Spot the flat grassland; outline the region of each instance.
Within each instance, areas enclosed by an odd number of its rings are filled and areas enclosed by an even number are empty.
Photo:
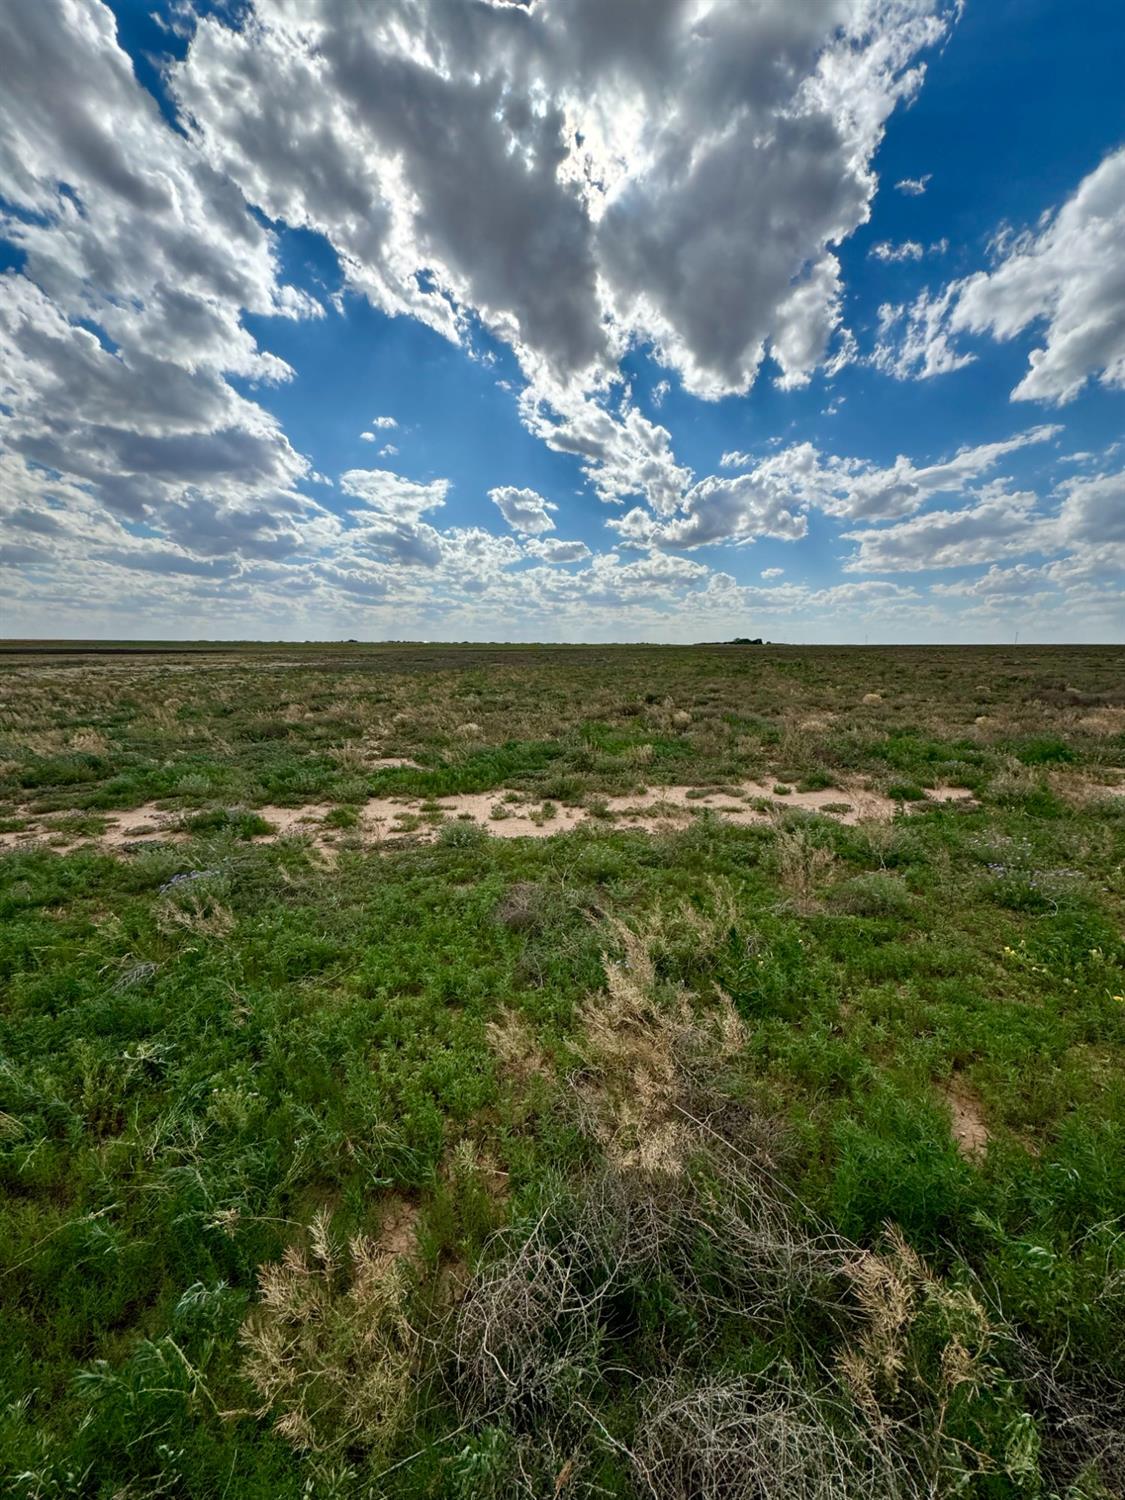
[[[0,654],[0,1490],[21,1497],[651,1497],[655,1500],[952,1496],[1100,1500],[1125,1493],[1125,655],[1121,648],[936,649],[324,646],[78,648],[23,643]]]

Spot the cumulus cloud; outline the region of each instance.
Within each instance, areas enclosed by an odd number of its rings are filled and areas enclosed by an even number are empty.
[[[528,536],[534,536],[555,529],[555,522],[549,512],[556,512],[559,508],[531,489],[506,486],[494,488],[489,491],[489,497],[498,508],[510,528]]]
[[[791,491],[777,482],[771,460],[767,460],[752,473],[731,478],[711,476],[694,485],[684,497],[677,515],[660,520],[637,507],[607,524],[627,543],[666,549],[690,549],[721,542],[751,542],[762,535],[794,541],[807,534],[807,517],[796,509]]]
[[[1037,497],[1029,492],[1008,493],[998,486],[986,486],[977,502],[958,510],[935,510],[878,530],[861,530],[844,533],[845,538],[858,544],[855,551],[844,563],[845,570],[878,573],[950,568],[988,562],[1001,557],[1047,551],[1053,543],[1045,519],[1036,512]]]
[[[0,443],[22,463],[25,480],[48,470],[81,485],[114,515],[206,541],[207,519],[214,518],[211,544],[254,555],[276,551],[321,513],[296,492],[309,467],[265,408],[237,392],[227,376],[271,384],[292,374],[283,361],[259,348],[242,317],[310,316],[322,311],[311,298],[280,281],[273,237],[248,210],[236,188],[216,175],[181,136],[169,130],[153,98],[137,83],[130,60],[117,44],[113,14],[96,0],[43,0],[43,4],[0,12],[0,232],[22,255],[21,267],[0,277]]]
[[[578,457],[585,475],[602,501],[612,504],[639,495],[658,514],[668,514],[676,509],[693,478],[692,470],[676,462],[668,429],[647,419],[627,398],[615,414],[605,402],[550,381],[529,385],[520,399],[520,414],[526,427],[552,450]]]
[[[659,520],[637,507],[610,524],[625,541],[653,546],[689,548],[723,541],[746,542],[763,535],[794,541],[807,534],[807,512],[811,507],[841,519],[887,520],[912,514],[941,493],[969,497],[976,482],[995,468],[1002,458],[1027,446],[1053,439],[1062,429],[1044,424],[1007,439],[962,450],[943,462],[921,466],[902,455],[886,468],[861,459],[821,454],[811,443],[797,444],[758,460],[747,454],[729,451],[722,456],[723,467],[746,467],[749,472],[730,479],[713,476],[689,488],[673,517]]]
[[[1062,486],[1064,498],[1058,517],[1058,538],[1062,546],[1098,546],[1125,545],[1125,470],[1114,473],[1069,479]]]
[[[840,245],[870,215],[874,155],[890,112],[919,87],[923,51],[942,37],[957,6],[944,0],[651,0],[537,0],[532,4],[384,0],[375,19],[341,0],[265,0],[184,17],[185,56],[168,70],[167,114],[141,86],[102,0],[45,0],[0,12],[0,234],[14,246],[14,268],[0,276],[0,557],[16,608],[32,598],[100,612],[183,606],[176,629],[272,611],[287,631],[326,608],[384,610],[395,632],[426,618],[472,630],[517,618],[554,635],[627,610],[639,630],[748,609],[849,615],[927,608],[911,588],[876,578],[811,591],[768,567],[752,589],[686,555],[708,546],[805,537],[814,510],[851,524],[852,568],[886,573],[1016,558],[1010,582],[1100,600],[1120,577],[1121,476],[1085,473],[1040,502],[993,480],[1005,456],[1055,434],[1045,426],[932,463],[901,456],[886,467],[796,444],[761,458],[731,449],[717,474],[699,476],[677,458],[669,429],[637,407],[620,362],[639,349],[665,364],[648,409],[657,414],[674,379],[707,400],[748,390],[761,377],[793,389],[857,356],[841,317]],[[294,374],[269,347],[269,319],[323,317],[319,302],[286,282],[272,222],[319,232],[337,255],[345,293],[360,293],[385,312],[417,319],[480,359],[480,329],[509,348],[520,421],[554,452],[571,456],[609,512],[616,552],[557,536],[565,514],[535,491],[499,485],[489,493],[513,535],[443,524],[451,484],[378,467],[347,469],[329,511],[301,492],[317,475],[267,408],[267,389]],[[1121,284],[1113,269],[1123,195],[1118,152],[1031,233],[1000,240],[992,269],[882,312],[879,361],[898,374],[936,373],[972,359],[966,337],[1042,330],[1042,345],[1016,395],[1065,401],[1090,376],[1121,385]],[[397,418],[379,414],[360,433],[381,461],[394,458]],[[942,249],[910,240],[871,252],[890,265]],[[963,603],[982,606],[1000,592],[999,576]],[[924,192],[929,176],[900,181],[900,192]]]
[[[943,494],[967,494],[978,479],[993,470],[1003,458],[1026,447],[1052,440],[1063,430],[1055,425],[1042,424],[1007,439],[962,449],[951,458],[939,463],[920,466],[901,454],[889,467],[880,467],[860,460],[831,458],[825,461],[802,450],[791,450],[796,474],[814,503],[831,515],[853,519],[888,519],[908,515],[922,507],[931,497]]]
[[[443,478],[424,483],[415,482],[389,470],[349,469],[340,476],[340,487],[345,494],[358,498],[370,509],[396,518],[415,519],[422,514],[444,505],[451,483]]]
[[[555,539],[544,541],[539,538],[526,541],[524,550],[527,555],[553,565],[569,564],[583,560],[591,556],[590,548],[583,542],[578,540],[570,541]]]
[[[1034,229],[997,238],[995,267],[952,283],[938,294],[925,293],[910,306],[886,309],[877,362],[895,376],[923,378],[957,368],[972,356],[959,350],[958,339],[965,334],[988,335],[1002,342],[1034,329],[1042,341],[1029,354],[1027,372],[1011,392],[1013,400],[1037,400],[1057,405],[1071,401],[1092,378],[1107,388],[1125,388],[1125,271],[1120,248],[1125,239],[1125,151],[1123,147],[1110,155],[1082,181],[1072,197]]]
[[[876,180],[869,164],[889,113],[919,85],[918,54],[942,38],[955,8],[933,0],[825,0],[799,7],[772,0],[662,0],[645,8],[620,0],[543,0],[532,6],[387,0],[378,24],[338,0],[312,0],[298,12],[277,0],[258,0],[246,24],[230,27],[221,15],[202,19],[171,83],[196,144],[209,162],[269,215],[325,233],[337,251],[347,282],[388,312],[412,314],[459,342],[470,311],[515,349],[529,378],[538,372],[587,386],[614,372],[619,354],[633,341],[648,341],[696,393],[711,396],[747,389],[770,354],[787,385],[806,381],[839,323],[840,279],[834,248],[867,218]]]
[[[957,349],[950,330],[950,316],[959,291],[956,282],[937,294],[924,289],[910,305],[884,303],[878,310],[878,339],[871,359],[874,366],[899,379],[923,379],[956,371],[972,363],[976,357],[973,352]]]
[[[919,177],[901,179],[895,183],[895,187],[898,192],[908,196],[920,196],[924,194],[932,177],[933,173],[927,173]]]

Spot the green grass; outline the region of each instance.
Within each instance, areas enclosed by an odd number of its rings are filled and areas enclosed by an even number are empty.
[[[0,853],[0,1448],[5,1492],[22,1497],[664,1495],[702,1493],[715,1476],[697,1428],[679,1425],[719,1390],[744,1449],[740,1474],[771,1474],[755,1412],[781,1410],[814,1465],[822,1432],[865,1473],[864,1493],[1106,1500],[1125,1474],[1125,798],[1107,793],[1125,765],[1121,712],[1034,696],[1060,678],[1095,701],[1123,677],[1121,651],[454,650],[236,651],[111,663],[13,657],[0,712],[1,831],[17,836],[30,808],[58,813],[60,830],[97,841],[103,814],[157,799],[183,819],[184,840],[122,851],[33,847]],[[499,839],[471,822],[446,821],[435,840],[365,845],[355,812],[367,795],[518,791],[587,807],[640,786],[781,781],[805,791],[864,781],[907,804],[940,784],[971,786],[972,803],[913,805],[887,824],[848,826],[786,806],[775,824],[735,827],[706,814],[676,834],[624,831],[604,817],[541,839]],[[543,1304],[531,1356],[510,1326],[477,1364],[466,1309],[512,1310],[527,1246],[582,1288],[582,1319]],[[291,1254],[274,1302],[317,1291],[317,1315],[277,1314],[293,1379],[288,1396],[263,1397],[245,1331],[271,1327],[262,1271]],[[609,1132],[647,1098],[658,1077],[662,1113],[640,1141],[690,1120],[690,1151],[671,1174],[622,1165]],[[329,801],[330,863],[305,839],[271,841],[257,806]],[[615,1025],[627,1059],[610,1063],[590,1019],[611,1004],[606,963],[645,994],[644,1026]],[[637,1473],[658,1429],[694,1466],[689,1488],[643,1489]],[[350,1237],[381,1237],[407,1213],[412,1249],[387,1283],[383,1260],[364,1276]],[[951,1099],[966,1101],[988,1140],[963,1151],[951,1132]],[[301,1446],[283,1419],[302,1399],[315,1415],[316,1446]],[[874,1408],[840,1373],[857,1360],[872,1374]],[[716,1041],[720,994],[730,998],[738,1045]],[[315,1258],[320,1211],[330,1214],[331,1270]],[[910,1308],[891,1330],[887,1287],[896,1276]],[[424,768],[377,768],[379,756],[410,756]],[[379,1368],[389,1384],[379,1404],[363,1383]],[[864,1292],[858,1264],[889,1278]]]

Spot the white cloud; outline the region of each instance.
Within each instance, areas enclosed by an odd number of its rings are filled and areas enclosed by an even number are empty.
[[[450,486],[449,480],[440,479],[424,483],[413,481],[388,470],[351,469],[340,475],[340,487],[345,494],[358,498],[369,508],[391,517],[413,519],[428,511],[444,505]]]
[[[903,455],[887,468],[860,459],[821,455],[813,445],[804,442],[757,460],[747,453],[725,452],[722,466],[749,470],[733,479],[711,477],[688,490],[672,519],[659,521],[638,508],[610,524],[627,541],[649,545],[690,547],[723,541],[748,541],[765,534],[796,541],[807,531],[806,511],[812,506],[841,519],[885,520],[910,515],[939,494],[971,496],[973,485],[1008,455],[1028,446],[1053,439],[1062,429],[1043,424],[1008,439],[963,450],[941,463],[919,466]]]
[[[627,400],[617,416],[603,402],[553,383],[542,382],[530,385],[520,398],[520,414],[525,427],[554,451],[576,456],[600,499],[612,504],[631,496],[641,496],[656,513],[667,514],[675,510],[693,477],[691,470],[676,463],[669,430],[649,420]]]
[[[961,604],[988,609],[1007,587],[1100,607],[1121,579],[1122,476],[1086,472],[1043,501],[983,482],[1016,449],[1054,436],[1044,427],[924,465],[902,456],[886,467],[797,444],[768,454],[724,453],[725,475],[698,476],[676,457],[669,429],[639,410],[619,366],[626,351],[652,349],[669,371],[651,391],[655,415],[676,379],[707,399],[746,390],[762,373],[791,388],[857,357],[842,318],[838,247],[868,216],[876,181],[871,165],[889,113],[919,86],[919,53],[942,36],[955,6],[940,0],[649,0],[535,0],[534,4],[385,0],[376,21],[340,0],[265,0],[183,20],[188,55],[170,72],[182,130],[172,129],[117,43],[113,13],[98,0],[41,0],[0,13],[0,232],[16,245],[18,269],[0,276],[0,552],[16,622],[34,605],[52,622],[161,617],[196,633],[252,618],[307,635],[307,622],[362,608],[397,635],[427,620],[456,635],[527,621],[530,635],[613,631],[619,610],[637,632],[716,634],[710,611],[766,609],[804,619],[920,617],[930,602],[900,584],[869,578],[811,591],[767,567],[753,589],[680,554],[711,545],[804,537],[813,509],[853,523],[851,568],[892,572],[1015,558]],[[437,524],[450,482],[357,467],[339,477],[340,516],[300,493],[315,475],[257,392],[294,372],[267,348],[269,319],[323,316],[317,301],[284,282],[270,219],[322,232],[338,254],[345,291],[425,323],[487,363],[477,323],[515,353],[520,420],[555,452],[572,455],[611,514],[619,556],[553,534],[566,517],[535,491],[499,486],[490,493],[514,535]],[[1042,330],[1042,347],[1016,394],[1064,401],[1090,376],[1123,384],[1118,260],[1123,192],[1118,152],[1031,233],[1000,241],[993,269],[885,312],[878,360],[898,374],[932,373],[970,360],[965,336]],[[376,415],[360,435],[382,459],[394,458],[397,418]],[[889,263],[943,250],[910,239],[872,252]],[[924,192],[927,176],[898,183],[903,192]]]
[[[1046,552],[1052,544],[1049,527],[1034,509],[1038,498],[1029,492],[1008,493],[998,486],[987,486],[975,503],[958,510],[932,511],[884,528],[843,533],[846,539],[858,543],[855,553],[843,563],[846,571],[878,573],[950,568],[992,561],[1001,557]]]
[[[676,516],[659,520],[637,507],[607,524],[628,544],[665,548],[688,549],[721,542],[751,542],[761,535],[796,541],[807,533],[807,519],[793,505],[793,496],[784,485],[776,483],[771,460],[766,460],[751,474],[728,478],[712,475],[688,490]]]
[[[899,379],[923,379],[952,372],[971,364],[976,357],[972,352],[957,350],[950,335],[949,318],[957,296],[958,284],[954,283],[935,295],[924,289],[910,305],[883,304],[878,313],[879,338],[871,361],[876,367]]]
[[[505,486],[491,489],[488,496],[498,508],[507,524],[514,530],[529,536],[537,535],[555,528],[555,523],[549,512],[557,512],[558,506],[546,500],[534,490]]]
[[[986,573],[975,578],[946,584],[934,583],[931,591],[939,597],[985,599],[991,601],[1015,599],[1025,599],[1030,595],[1037,595],[1043,592],[1048,579],[1046,567],[1020,563],[1006,568],[993,564]]]
[[[855,459],[831,459],[822,465],[800,466],[815,502],[829,514],[854,519],[891,519],[916,512],[933,496],[944,494],[967,495],[977,480],[994,469],[1001,459],[1028,446],[1052,440],[1063,430],[1056,425],[1040,425],[1004,440],[963,449],[946,461],[919,467],[911,460],[901,455],[886,469]]]
[[[926,253],[922,244],[916,241],[908,240],[895,245],[887,241],[873,243],[868,252],[869,256],[885,263],[898,263],[921,260]]]
[[[904,178],[895,183],[896,190],[904,195],[913,196],[920,196],[924,194],[932,177],[933,173],[928,173],[916,178]]]
[[[260,317],[317,315],[321,310],[307,295],[279,282],[273,236],[252,217],[237,191],[212,172],[182,137],[170,131],[116,41],[113,14],[94,0],[42,0],[41,4],[0,13],[0,233],[23,253],[22,269],[0,276],[0,442],[33,473],[45,468],[86,487],[109,511],[210,548],[271,555],[323,520],[319,508],[296,493],[309,465],[292,449],[274,416],[235,390],[226,376],[267,383],[289,378],[288,365],[262,350],[241,322],[246,311]]]
[[[1108,388],[1125,388],[1125,269],[1120,247],[1125,241],[1125,151],[1123,147],[1110,155],[1082,181],[1072,197],[1033,230],[998,237],[996,267],[951,283],[939,294],[924,293],[908,308],[888,308],[875,361],[895,376],[923,378],[959,367],[973,356],[958,349],[958,336],[970,333],[1007,341],[1034,328],[1043,342],[1029,353],[1027,372],[1011,392],[1013,400],[1038,400],[1057,405],[1071,401],[1092,378]]]
[[[1116,473],[1067,479],[1061,487],[1064,497],[1058,519],[1058,533],[1060,545],[1068,547],[1086,544],[1096,546],[1125,545],[1125,470]]]
[[[592,388],[632,341],[650,341],[694,392],[710,396],[748,389],[767,354],[778,360],[783,384],[801,384],[821,359],[839,319],[840,281],[833,248],[866,219],[876,182],[869,165],[889,114],[921,81],[915,58],[944,34],[954,9],[936,0],[825,0],[803,7],[772,0],[661,0],[643,8],[613,0],[462,6],[389,0],[382,26],[334,0],[311,0],[297,12],[278,0],[257,0],[253,23],[234,30],[215,17],[202,19],[171,83],[202,152],[269,215],[323,232],[335,246],[348,282],[389,312],[408,312],[460,342],[469,309],[516,349],[526,371]]]
[[[584,560],[592,555],[590,549],[583,541],[569,541],[558,539],[543,540],[534,538],[527,541],[524,548],[527,555],[553,565],[562,565]]]

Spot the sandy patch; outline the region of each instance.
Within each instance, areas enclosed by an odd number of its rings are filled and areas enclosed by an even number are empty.
[[[968,803],[975,801],[975,793],[969,788],[950,786],[939,786],[928,791],[927,796],[928,800],[949,803]]]
[[[421,843],[435,840],[443,823],[470,822],[497,838],[549,837],[590,822],[616,828],[637,829],[684,826],[704,812],[736,825],[768,824],[787,809],[799,808],[851,825],[866,821],[890,822],[899,806],[881,793],[858,786],[776,794],[773,783],[745,782],[721,788],[696,788],[685,785],[650,787],[625,796],[591,797],[591,807],[552,806],[532,801],[506,801],[504,791],[458,795],[426,800],[411,796],[372,797],[356,809],[359,821],[353,830],[325,828],[325,819],[334,809],[332,804],[316,803],[293,808],[268,805],[254,809],[274,830],[253,840],[266,844],[280,838],[306,835],[324,849],[357,835],[363,840],[378,842],[408,836]],[[84,844],[114,850],[151,841],[181,841],[191,836],[181,827],[186,814],[149,804],[128,811],[104,814],[107,829],[93,838],[60,837],[47,819],[24,813],[29,823],[23,830],[0,834],[0,850],[31,847],[46,840],[61,853]],[[938,787],[929,794],[930,802],[955,803],[971,801],[973,794],[965,788]]]
[[[306,804],[296,808],[286,808],[271,806],[253,809],[277,830],[273,834],[260,836],[267,842],[279,837],[284,837],[304,833],[314,833],[322,823],[324,818],[333,810],[334,804]]]

